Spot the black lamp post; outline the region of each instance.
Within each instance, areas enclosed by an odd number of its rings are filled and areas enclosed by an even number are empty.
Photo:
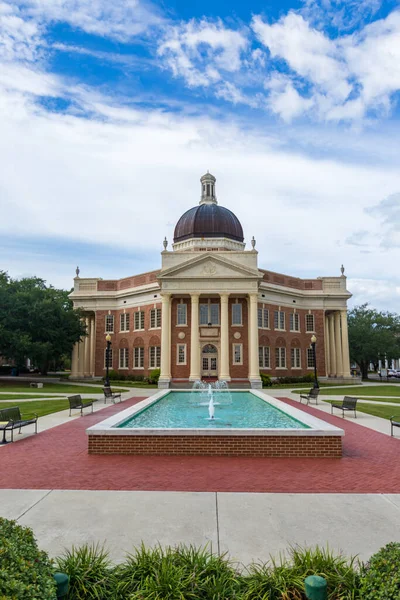
[[[106,347],[106,376],[104,384],[106,387],[110,387],[109,376],[109,361],[111,342],[111,338],[110,334],[107,334],[106,339],[107,346]]]
[[[315,389],[319,389],[319,385],[317,377],[316,356],[316,337],[314,334],[311,338],[311,345],[313,354],[314,372],[314,383],[313,388]]]

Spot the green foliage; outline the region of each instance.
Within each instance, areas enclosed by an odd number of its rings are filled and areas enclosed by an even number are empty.
[[[262,381],[262,387],[269,387],[273,384],[272,383],[270,376],[260,371],[260,377]]]
[[[364,304],[353,309],[348,313],[348,323],[350,355],[351,359],[357,363],[361,370],[363,378],[368,378],[368,369],[371,362],[375,364],[378,363],[379,358],[386,358],[390,360],[399,356],[400,348],[400,316],[394,313],[384,312],[380,312],[374,309],[368,308],[368,304]]]
[[[2,309],[0,313],[0,354],[8,360],[13,361],[17,367],[22,367],[28,358],[46,374],[50,364],[59,364],[62,357],[71,353],[74,344],[86,335],[86,329],[81,320],[79,311],[74,310],[67,291],[55,289],[51,286],[47,287],[43,280],[35,277],[18,280],[13,280],[5,272],[0,272],[0,305]]]
[[[86,544],[78,548],[72,547],[72,551],[66,550],[62,556],[57,559],[57,570],[65,573],[70,576],[70,581],[69,592],[67,598],[69,600],[108,600],[114,597],[115,582],[113,569],[107,552],[103,547]]]
[[[55,583],[52,575],[53,571],[53,564],[45,552],[38,549],[32,530],[26,527],[19,526],[15,521],[10,521],[0,517],[0,598],[7,600],[21,599],[26,600],[48,600],[55,597]]]
[[[125,376],[124,375],[120,375],[116,370],[111,369],[110,371],[109,369],[109,380],[112,381],[118,380],[122,381],[125,380]]]
[[[378,552],[372,556],[369,562],[361,568],[360,598],[364,600],[398,600],[400,597],[400,543],[389,543]]]
[[[149,376],[148,379],[149,383],[156,384],[157,384],[160,376],[160,370],[159,368],[151,371]]]
[[[290,377],[292,376],[279,377],[275,380],[279,384],[284,384],[305,383],[313,383],[314,381],[314,376],[313,372],[303,376],[298,376]]]

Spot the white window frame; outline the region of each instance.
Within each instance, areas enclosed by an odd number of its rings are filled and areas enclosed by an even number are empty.
[[[243,314],[242,303],[239,302],[237,303],[232,304],[232,326],[237,327],[243,326]],[[238,309],[238,313],[235,317],[239,316],[239,318],[236,323],[235,321],[234,314],[235,313],[235,307],[240,307],[236,309],[237,311]]]
[[[187,363],[187,344],[177,344],[177,349],[176,364],[179,365],[186,365]],[[184,360],[180,361],[180,349],[184,350],[183,351],[183,359]]]
[[[305,321],[306,333],[315,333],[315,318],[314,314],[306,314],[305,317]],[[312,319],[312,329],[309,329],[308,326],[308,319]]]
[[[144,368],[144,347],[142,346],[136,346],[133,351],[134,369],[137,370],[143,370]]]
[[[161,347],[159,346],[153,346],[149,347],[149,369],[155,369],[160,368],[161,364]],[[154,348],[154,357],[152,357],[152,351]]]
[[[130,314],[128,313],[121,313],[120,316],[120,332],[129,332],[130,330]]]
[[[314,362],[313,349],[309,347],[308,349],[307,347],[307,369],[314,370]]]
[[[144,311],[140,310],[141,311],[135,311],[134,314],[134,331],[144,331],[145,327],[144,328],[145,322],[145,315]],[[140,328],[136,328],[137,320]]]
[[[271,357],[270,346],[259,346],[259,368],[264,370],[265,369],[269,369],[271,368],[270,355]]]
[[[269,309],[265,308],[264,304],[260,307],[258,307],[258,311],[257,315],[258,321],[258,328],[261,329],[270,329],[269,324]],[[261,321],[261,326],[260,324]]]
[[[155,329],[160,329],[161,327],[161,308],[152,308],[150,312],[150,329],[154,330]],[[152,324],[154,322],[155,326],[153,328]]]
[[[276,310],[275,312],[274,310],[274,330],[281,331],[286,331],[285,326],[285,312],[280,310]]]
[[[114,315],[106,315],[105,320],[105,333],[114,333],[114,324],[115,318],[114,320]]]
[[[127,370],[129,367],[129,348],[124,347],[126,348],[120,348],[119,351],[119,370]],[[121,365],[122,362],[122,367]]]
[[[201,326],[207,326],[209,323],[213,326],[220,326],[220,313],[219,304],[217,303],[211,303],[210,300],[206,303],[204,302],[199,304],[199,322]],[[202,314],[201,307],[207,306],[207,323],[203,322],[202,318]],[[217,313],[217,322],[213,322],[212,315],[212,306],[216,307]]]
[[[285,369],[287,368],[286,363],[286,347],[279,346],[281,347],[275,347],[275,359],[276,369]]]
[[[292,346],[291,351],[291,369],[301,369],[301,349],[299,348],[293,348]]]
[[[236,366],[243,365],[243,344],[239,343],[235,343],[233,344],[232,345],[232,365]],[[239,348],[239,354],[240,352],[239,361],[236,361],[236,348]]]
[[[181,302],[177,304],[177,315],[176,319],[177,319],[176,323],[178,327],[186,327],[187,325],[187,304],[183,302]],[[180,319],[182,319],[182,322],[180,322]]]
[[[113,367],[113,348],[110,347],[109,352],[109,369],[112,369]],[[106,359],[107,355],[107,347],[104,351],[104,369],[107,369]]]
[[[300,332],[300,315],[297,313],[290,313],[290,331],[293,332]]]

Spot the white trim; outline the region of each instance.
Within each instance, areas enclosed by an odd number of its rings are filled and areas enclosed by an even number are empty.
[[[239,366],[243,365],[243,343],[232,343],[232,366]],[[235,346],[239,346],[240,348],[240,362],[235,362]]]
[[[187,365],[187,344],[185,343],[179,343],[177,344],[176,353],[176,365],[179,366],[183,366]],[[179,347],[182,346],[184,347],[184,362],[179,362]]]

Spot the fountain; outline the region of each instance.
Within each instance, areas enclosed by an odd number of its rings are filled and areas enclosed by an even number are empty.
[[[210,390],[213,397],[213,405],[232,405],[232,397],[226,381],[217,381],[214,383],[210,383],[200,380],[198,380],[193,383],[190,400],[191,403],[197,406],[208,406],[210,402]]]
[[[214,410],[213,393],[212,389],[210,384],[209,383],[208,391],[209,401],[208,410],[209,414],[209,418],[210,420],[214,419]]]

